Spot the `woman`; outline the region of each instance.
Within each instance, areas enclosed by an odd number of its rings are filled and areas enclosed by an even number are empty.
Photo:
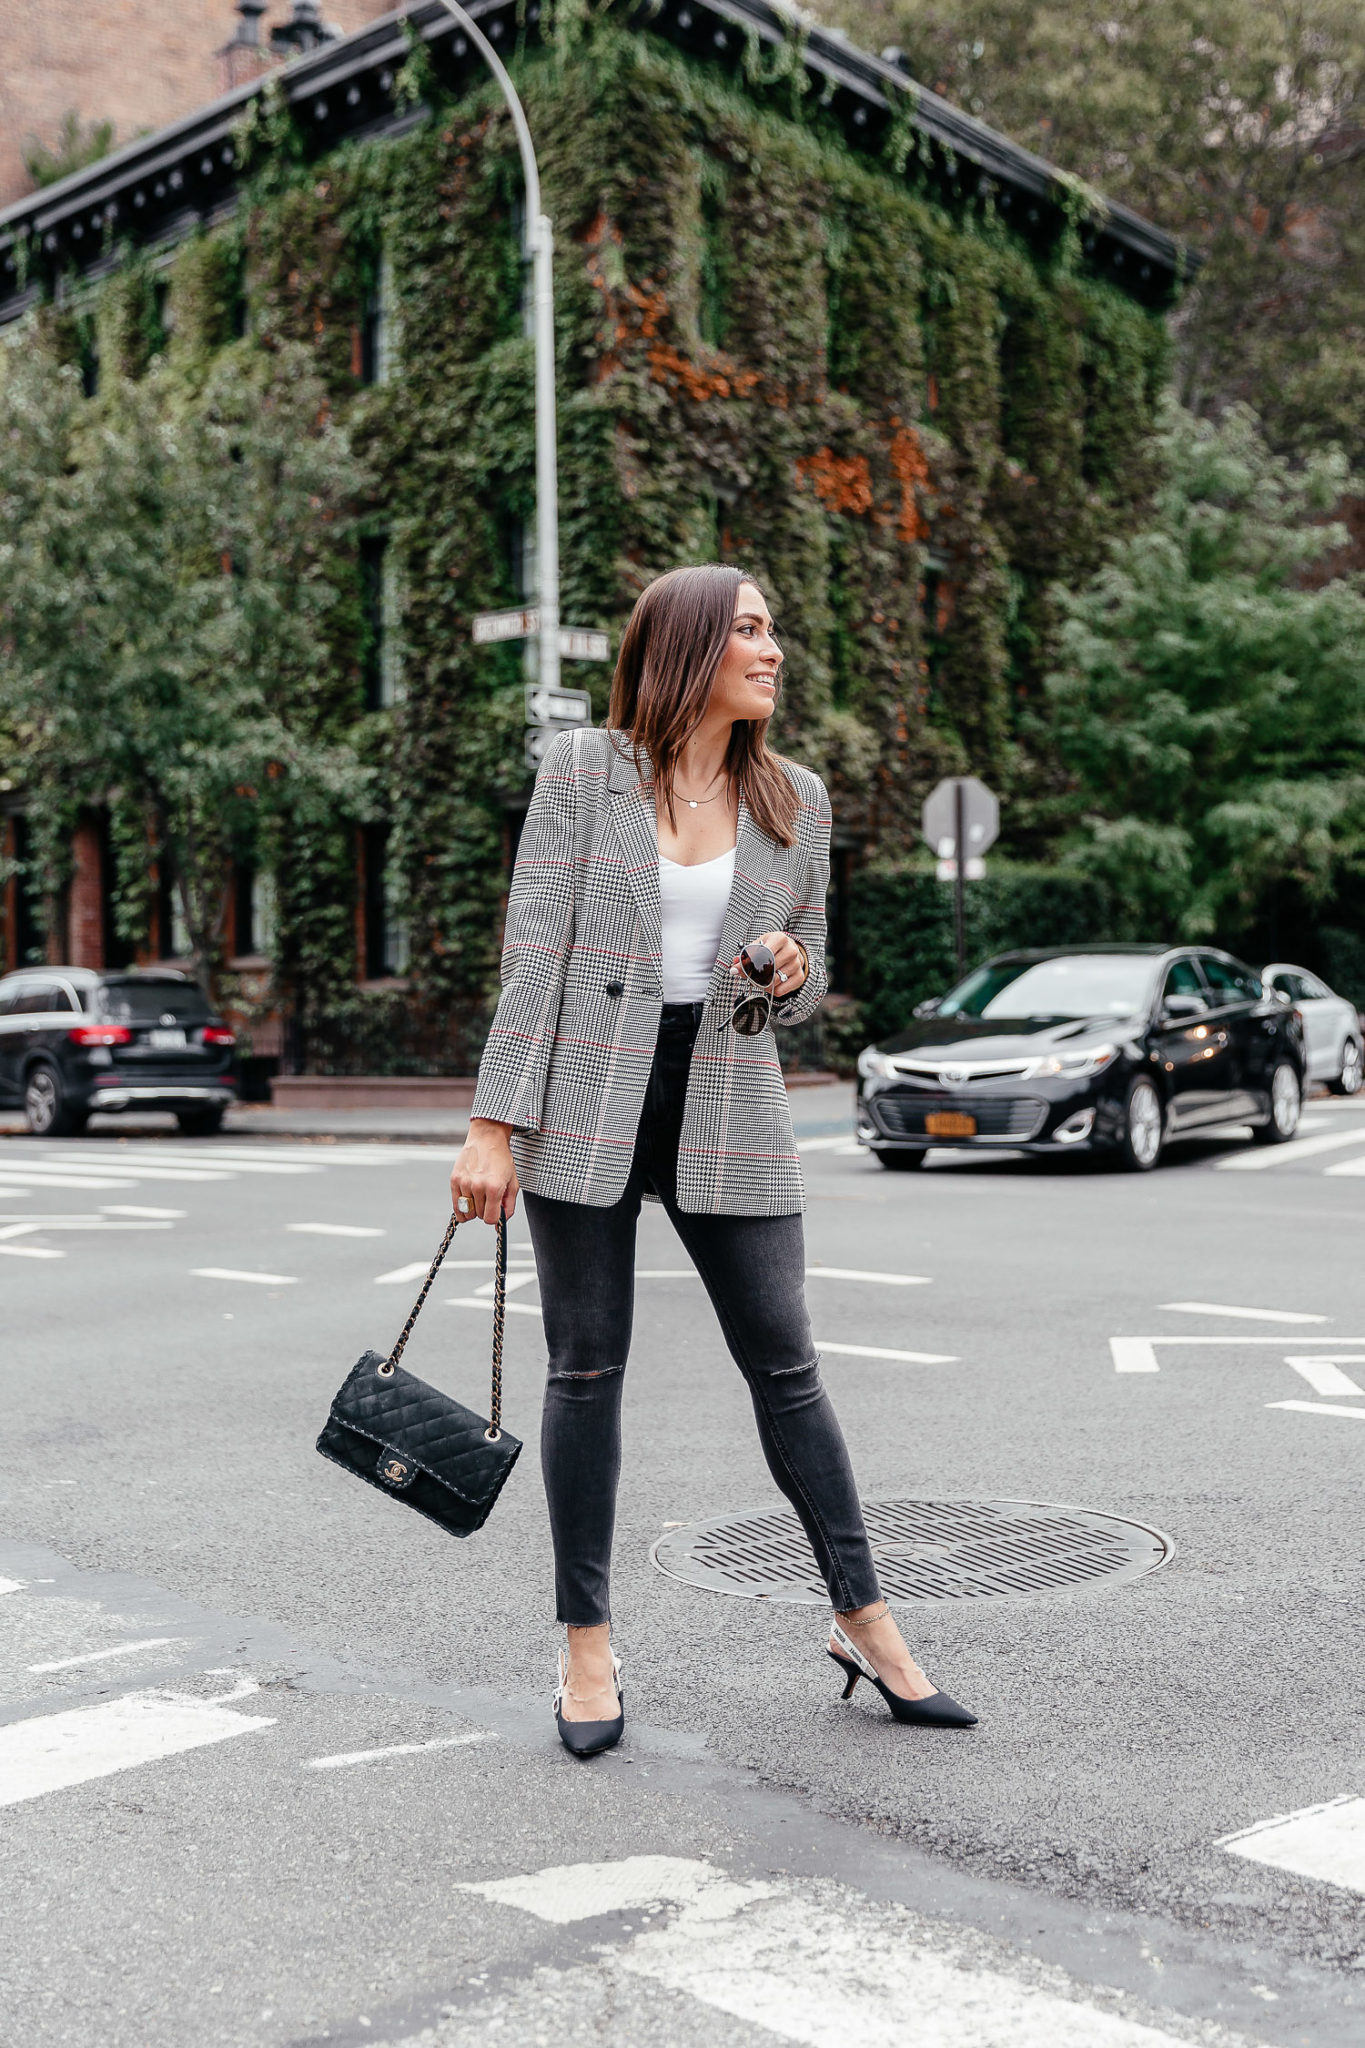
[[[550,1358],[541,1447],[556,1564],[557,1619],[568,1628],[554,1709],[563,1743],[580,1756],[612,1747],[625,1726],[618,1669],[609,1644],[608,1578],[620,1457],[620,1403],[631,1332],[636,1225],[642,1197],[657,1197],[693,1259],[752,1398],[768,1468],[804,1524],[837,1613],[828,1649],[853,1686],[866,1674],[899,1720],[966,1727],[974,1718],[924,1679],[880,1594],[844,1439],[819,1375],[804,1298],[803,1187],[771,1024],[796,1025],[814,1013],[822,995],[830,805],[820,778],[767,749],[783,656],[761,590],[733,567],[679,568],[653,582],[638,600],[618,652],[607,729],[560,734],[541,768],[523,833],[508,906],[501,998],[481,1062],[468,1139],[451,1174],[455,1211],[495,1224],[524,1191]]]

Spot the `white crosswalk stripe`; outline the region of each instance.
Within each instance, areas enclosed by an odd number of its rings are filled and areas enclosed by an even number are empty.
[[[1175,2048],[1176,2036],[1105,2007],[1091,1988],[996,1943],[987,1962],[968,1938],[944,1925],[833,1884],[735,1880],[706,1860],[645,1854],[616,1861],[545,1868],[532,1874],[461,1886],[464,1891],[560,1927],[626,1912],[647,1922],[622,1945],[600,1951],[604,1971],[617,1970],[691,1996],[704,2006],[810,2048],[907,2048],[1118,2048]]]
[[[1219,1846],[1240,1857],[1365,1894],[1365,1798],[1350,1795],[1261,1822],[1220,1840]]]
[[[10,1806],[169,1756],[271,1727],[274,1717],[238,1714],[219,1702],[170,1691],[148,1691],[0,1726],[0,1806]]]

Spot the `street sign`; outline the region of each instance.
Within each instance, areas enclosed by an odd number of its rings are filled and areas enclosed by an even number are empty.
[[[533,726],[525,733],[525,755],[527,767],[533,771],[537,769],[547,753],[561,728],[546,726]]]
[[[957,839],[959,828],[957,805],[960,790],[962,807],[960,826],[968,859],[984,854],[997,838],[999,829],[999,809],[996,796],[976,777],[942,779],[925,801],[922,816],[923,836],[940,860],[953,860],[958,852]]]
[[[610,645],[608,635],[602,631],[591,629],[561,628],[559,636],[560,653],[563,658],[581,660],[604,661],[610,658]]]
[[[957,777],[941,780],[923,804],[922,834],[938,858],[937,878],[954,883],[955,938],[959,978],[966,973],[964,881],[983,878],[985,871],[982,855],[995,840],[999,829],[999,810],[996,796],[976,777]]]
[[[591,698],[588,692],[568,689],[549,690],[539,685],[528,685],[525,694],[526,716],[528,725],[566,725],[590,723],[592,714]]]
[[[537,606],[475,615],[472,621],[472,639],[477,646],[535,637],[539,632],[540,616]],[[609,635],[597,629],[561,627],[558,637],[561,658],[584,660],[606,660],[610,658]]]
[[[530,637],[538,631],[539,615],[537,608],[521,608],[476,615],[472,622],[472,638],[476,645],[490,644]]]

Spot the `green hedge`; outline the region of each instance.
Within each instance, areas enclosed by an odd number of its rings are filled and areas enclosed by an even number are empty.
[[[920,864],[880,863],[856,872],[850,887],[849,913],[850,977],[859,1008],[859,1025],[867,1043],[904,1027],[916,1002],[943,992],[956,978],[953,889]],[[1085,877],[1045,866],[993,864],[985,878],[966,889],[966,940],[969,965],[992,954],[1015,947],[1086,944],[1116,937],[1111,908],[1104,887]]]

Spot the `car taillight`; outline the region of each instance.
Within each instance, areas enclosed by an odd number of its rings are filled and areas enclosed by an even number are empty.
[[[230,1028],[214,1026],[204,1027],[201,1041],[206,1045],[212,1046],[229,1047],[235,1044],[235,1034]]]
[[[133,1033],[128,1027],[120,1025],[84,1025],[71,1028],[67,1034],[69,1040],[76,1045],[87,1047],[106,1047],[132,1043]]]

